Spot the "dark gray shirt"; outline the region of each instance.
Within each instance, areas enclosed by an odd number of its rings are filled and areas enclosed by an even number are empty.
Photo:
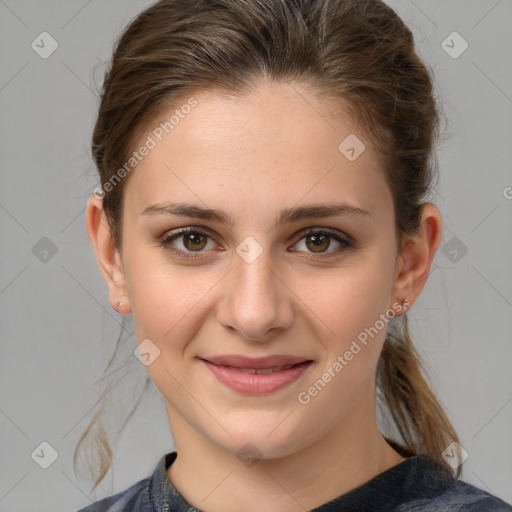
[[[386,511],[407,512],[512,512],[512,506],[489,493],[460,480],[453,480],[442,467],[426,456],[421,455],[410,457],[356,488],[316,508],[313,512],[382,512]],[[171,452],[162,456],[151,476],[136,483],[125,490],[91,504],[77,512],[201,512],[201,509],[192,507],[180,494],[167,477],[167,470],[177,457],[177,452]]]

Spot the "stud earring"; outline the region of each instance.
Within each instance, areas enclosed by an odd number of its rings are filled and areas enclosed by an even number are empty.
[[[123,302],[119,301],[117,302],[117,306],[121,308],[123,306]]]

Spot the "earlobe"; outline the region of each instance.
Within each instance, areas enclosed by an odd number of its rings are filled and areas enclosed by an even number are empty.
[[[86,225],[88,236],[96,256],[97,261],[102,275],[108,289],[110,303],[112,307],[122,313],[130,313],[129,301],[125,283],[124,272],[119,252],[115,246],[109,225],[103,207],[102,199],[96,195],[92,195],[87,201],[86,214]]]
[[[425,203],[420,208],[421,219],[419,228],[416,234],[407,238],[401,248],[397,262],[395,279],[392,296],[401,303],[407,297],[407,308],[403,308],[405,313],[412,306],[423,289],[430,273],[432,262],[440,243],[442,232],[442,224],[441,215],[437,207],[430,203]]]

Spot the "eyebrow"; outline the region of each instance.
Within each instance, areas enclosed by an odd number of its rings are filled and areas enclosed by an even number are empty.
[[[372,217],[372,213],[364,208],[346,203],[330,203],[328,204],[313,204],[305,206],[283,209],[280,213],[277,222],[278,225],[297,222],[308,219],[317,219],[336,216],[343,216],[356,215]],[[145,208],[141,215],[163,214],[185,216],[198,219],[215,221],[231,227],[234,225],[234,219],[226,213],[220,210],[201,207],[201,206],[183,203],[168,202],[153,204]]]

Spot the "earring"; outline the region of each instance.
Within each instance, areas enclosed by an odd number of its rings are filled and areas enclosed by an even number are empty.
[[[117,304],[117,306],[121,308],[123,306],[123,302],[118,301]]]
[[[404,299],[403,299],[402,303],[402,307],[406,313],[407,311],[409,306],[409,302],[407,298],[406,298]]]

